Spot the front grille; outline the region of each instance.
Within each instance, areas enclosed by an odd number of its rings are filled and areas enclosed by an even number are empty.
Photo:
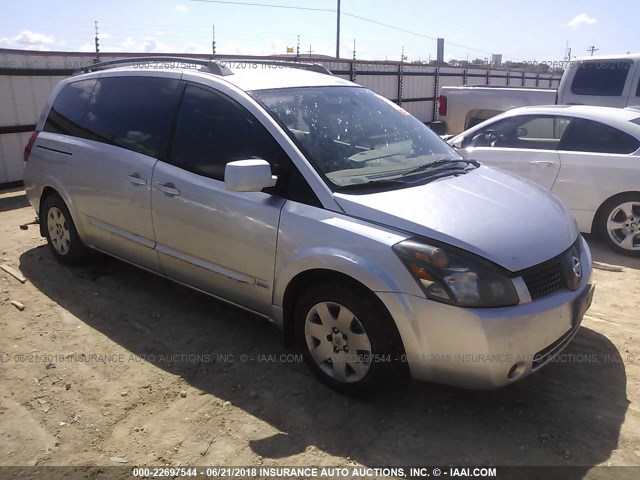
[[[531,268],[522,273],[522,277],[528,289],[532,300],[554,292],[566,287],[565,275],[563,275],[562,268],[563,264],[560,259],[556,259]]]
[[[532,300],[547,295],[564,288],[576,289],[579,283],[580,277],[575,278],[571,265],[573,254],[580,258],[581,246],[581,236],[578,239],[571,247],[561,254],[550,260],[524,270],[518,273],[523,279],[529,291],[530,296]]]

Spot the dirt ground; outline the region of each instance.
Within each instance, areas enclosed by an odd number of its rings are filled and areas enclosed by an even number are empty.
[[[573,470],[575,478],[608,478],[607,472],[588,471],[594,465],[640,465],[640,260],[619,256],[589,238],[595,261],[620,269],[595,269],[596,296],[581,328],[562,359],[510,388],[477,392],[418,382],[365,400],[353,400],[330,391],[315,380],[302,362],[282,346],[280,333],[268,322],[118,261],[102,257],[88,267],[70,268],[56,263],[35,225],[23,231],[18,226],[35,218],[22,190],[0,191],[0,262],[19,270],[26,279],[24,284],[0,270],[0,465],[287,465],[421,465],[448,464],[497,465],[578,465],[586,468]],[[21,312],[11,301],[23,303]]]

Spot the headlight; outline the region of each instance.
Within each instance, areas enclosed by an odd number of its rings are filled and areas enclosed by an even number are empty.
[[[445,245],[423,243],[415,238],[398,243],[392,247],[429,299],[436,301],[464,307],[501,307],[519,304],[519,298],[512,281],[493,264],[474,255]]]

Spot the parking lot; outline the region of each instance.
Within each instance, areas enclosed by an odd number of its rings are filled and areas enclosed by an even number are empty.
[[[589,237],[596,267],[593,280],[597,285],[593,304],[573,342],[553,364],[510,388],[476,392],[417,382],[361,401],[336,394],[316,381],[295,353],[283,347],[279,332],[265,321],[119,261],[101,257],[88,267],[68,268],[55,262],[36,226],[21,231],[19,225],[33,220],[34,213],[21,190],[0,191],[0,263],[20,271],[26,283],[0,270],[0,465],[414,465],[433,464],[518,465],[584,465],[571,473],[581,479],[592,465],[640,465],[640,323],[640,259],[618,256]],[[588,473],[589,478],[606,478],[606,471]]]

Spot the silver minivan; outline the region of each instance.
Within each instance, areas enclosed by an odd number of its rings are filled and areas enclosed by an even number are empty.
[[[406,372],[416,379],[474,388],[489,388],[510,384],[543,367],[572,340],[593,297],[591,254],[570,213],[556,197],[534,184],[465,159],[401,107],[360,86],[319,70],[317,66],[280,63],[221,63],[152,58],[98,64],[57,84],[25,149],[25,187],[54,256],[65,265],[86,261],[91,250],[98,250],[266,317],[282,329],[286,343],[300,347],[311,370],[326,384],[345,393],[362,393]]]

